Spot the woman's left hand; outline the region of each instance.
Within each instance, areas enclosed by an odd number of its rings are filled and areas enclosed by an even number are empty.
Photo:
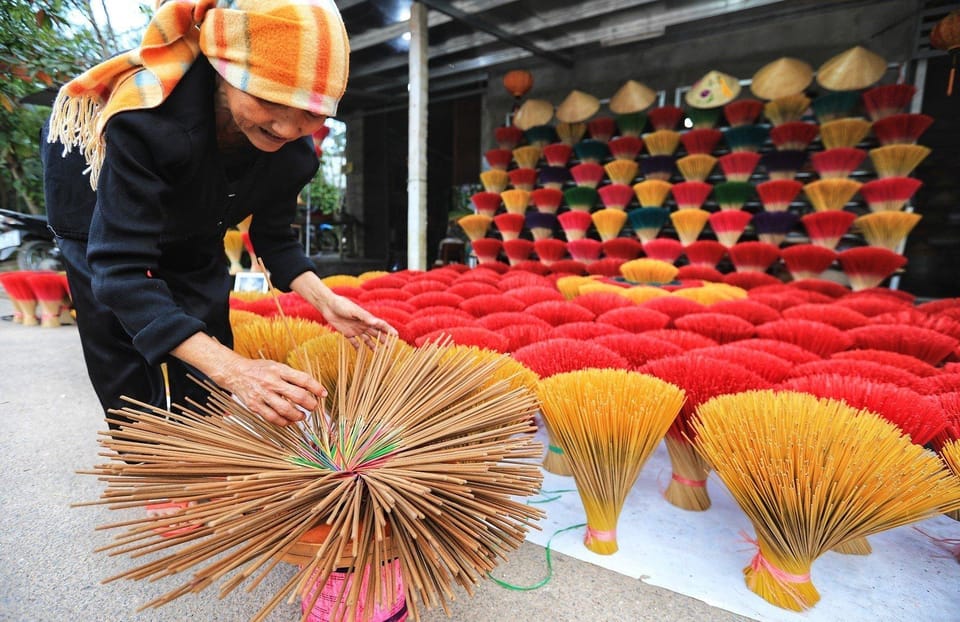
[[[356,338],[372,348],[377,340],[386,335],[396,335],[397,331],[385,321],[375,316],[347,298],[339,295],[333,295],[319,309],[329,324],[336,330],[352,341]]]

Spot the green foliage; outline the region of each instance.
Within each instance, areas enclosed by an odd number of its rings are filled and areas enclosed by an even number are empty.
[[[324,179],[322,169],[313,180],[310,185],[306,187],[302,193],[303,200],[306,201],[309,194],[311,209],[314,211],[319,211],[323,213],[332,215],[339,211],[341,201],[342,193],[341,189]]]

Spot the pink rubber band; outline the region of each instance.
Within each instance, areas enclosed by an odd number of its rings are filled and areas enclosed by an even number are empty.
[[[605,531],[592,529],[588,525],[586,532],[586,542],[596,541],[605,542],[616,541],[616,531],[614,530]]]
[[[692,480],[684,478],[674,473],[671,477],[673,480],[681,484],[692,487],[705,487],[708,480]]]
[[[809,573],[801,575],[792,574],[774,566],[765,558],[759,549],[751,561],[750,567],[755,571],[766,570],[775,578],[783,582],[790,583],[804,583],[809,582],[810,578]]]

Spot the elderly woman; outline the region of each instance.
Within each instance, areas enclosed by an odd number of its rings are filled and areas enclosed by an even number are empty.
[[[277,288],[295,291],[317,308],[332,326],[348,337],[368,342],[393,328],[325,286],[291,234],[297,195],[319,168],[309,137],[335,112],[347,82],[349,49],[345,28],[333,0],[204,0],[164,2],[149,24],[140,47],[98,65],[63,87],[55,104],[43,153],[48,215],[64,256],[88,373],[104,409],[123,407],[122,394],[162,408],[168,386],[175,404],[191,397],[203,402],[205,393],[186,374],[209,378],[267,420],[282,425],[302,419],[302,409],[313,410],[325,391],[316,379],[280,363],[244,358],[233,352],[228,309],[230,282],[222,243],[226,230],[251,214],[250,238]],[[169,370],[169,384],[161,373],[162,362]]]

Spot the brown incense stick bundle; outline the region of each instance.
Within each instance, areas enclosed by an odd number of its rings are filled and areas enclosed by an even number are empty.
[[[678,413],[684,400],[684,392],[676,386],[647,375],[625,370],[593,368],[557,374],[541,381],[539,392],[543,414],[564,450],[570,455],[570,464],[587,517],[585,547],[598,554],[611,554],[617,552],[616,527],[623,504],[641,469]]]
[[[778,607],[800,611],[812,607],[820,598],[810,578],[811,563],[824,552],[844,542],[917,521],[960,506],[960,481],[946,469],[938,456],[913,443],[893,425],[870,411],[853,408],[838,400],[825,399],[799,392],[764,390],[719,396],[700,405],[694,424],[697,449],[706,457],[755,527],[759,552],[743,571],[748,588]]]
[[[279,429],[263,420],[214,387],[207,405],[175,413],[139,405],[115,412],[131,420],[100,440],[110,461],[90,471],[108,484],[98,503],[118,509],[144,506],[157,498],[197,501],[177,515],[130,520],[106,527],[126,529],[104,551],[135,556],[151,550],[162,554],[112,578],[151,579],[190,570],[186,583],[144,606],[156,608],[182,595],[221,582],[221,595],[252,579],[251,590],[297,546],[295,559],[304,562],[302,535],[323,524],[330,530],[299,569],[253,619],[262,620],[284,599],[319,593],[333,573],[364,573],[397,559],[402,571],[407,608],[419,620],[417,597],[428,608],[445,605],[454,596],[451,586],[458,583],[468,591],[509,551],[518,548],[542,512],[517,499],[537,493],[543,477],[534,462],[542,448],[533,440],[537,395],[509,380],[495,380],[511,362],[507,356],[476,356],[471,349],[432,343],[414,350],[389,336],[373,350],[359,349],[351,372],[347,345],[339,347],[339,381],[329,413],[312,412],[303,423]],[[367,620],[377,603],[395,598],[393,577],[370,571],[368,588],[361,596],[361,581],[345,582],[331,620]],[[156,533],[182,522],[198,527],[167,539]]]

